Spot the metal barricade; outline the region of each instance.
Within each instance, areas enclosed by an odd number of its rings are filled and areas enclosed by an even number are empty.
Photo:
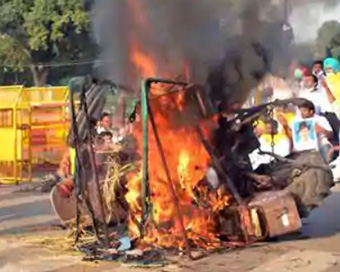
[[[64,152],[68,150],[66,143],[67,135],[70,124],[68,105],[69,91],[67,87],[26,88],[22,86],[0,86],[0,143],[1,147],[0,158],[0,183],[17,183],[21,181],[30,181],[32,178],[32,168],[38,166],[49,164],[50,165],[58,165],[63,157]]]
[[[66,140],[70,122],[68,108],[68,103],[69,91],[67,87],[42,87],[38,88],[27,88],[30,102],[32,119],[31,128],[31,132],[32,140],[31,144],[32,154],[32,163],[35,165],[43,165],[47,164],[58,165],[64,153],[67,149]]]
[[[21,86],[10,86],[8,87],[0,87],[0,143],[1,147],[0,158],[0,183],[8,183],[12,184],[21,181],[30,181],[32,176],[31,151],[31,113],[27,91]]]

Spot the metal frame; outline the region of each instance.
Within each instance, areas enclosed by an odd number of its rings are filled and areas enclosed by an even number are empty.
[[[16,92],[15,96],[15,100],[13,104],[9,106],[6,102],[0,105],[0,111],[7,112],[5,111],[11,112],[11,122],[12,132],[14,132],[14,136],[13,143],[14,141],[13,152],[13,159],[10,161],[2,161],[3,164],[9,163],[12,164],[13,171],[13,175],[9,176],[0,176],[0,183],[11,184],[16,184],[19,182],[30,182],[32,179],[32,161],[31,138],[31,109],[28,98],[27,93],[27,89],[23,88],[23,86],[9,86],[7,87],[2,87],[2,90],[7,91],[13,90]],[[27,151],[27,159],[23,159],[22,153],[19,160],[18,155],[19,149],[18,136],[18,131],[21,131],[21,137],[24,136],[27,138],[27,143],[24,147],[24,143],[21,138],[20,147],[21,153],[26,147]],[[27,115],[27,122],[23,124],[22,119],[25,111]],[[26,164],[27,166],[27,175],[25,178],[23,175],[23,169]],[[5,128],[11,128],[5,126],[4,127],[0,127],[0,129]]]
[[[185,246],[185,251],[188,257],[193,260],[196,260],[206,256],[205,252],[195,257],[192,253],[190,244],[184,224],[181,212],[170,173],[164,153],[162,144],[158,132],[152,110],[149,104],[149,96],[151,88],[151,84],[156,83],[160,83],[169,84],[187,87],[190,83],[157,78],[149,78],[142,82],[141,103],[142,122],[143,144],[142,171],[142,215],[140,229],[141,238],[143,238],[145,233],[145,226],[148,219],[151,214],[149,188],[150,190],[149,179],[148,155],[149,149],[148,145],[149,133],[148,121],[150,120],[152,128],[156,141],[158,149],[166,175],[169,187],[175,206],[175,210],[180,223],[181,230]]]
[[[151,84],[156,83],[161,83],[177,85],[183,86],[187,86],[189,84],[184,82],[179,82],[171,80],[156,78],[148,78],[142,82],[141,91],[141,117],[142,123],[143,145],[142,168],[142,210],[143,212],[141,225],[142,224],[143,227],[150,213],[149,206],[149,166],[148,168],[149,148],[148,144],[149,136],[149,130],[148,132],[149,127],[148,122],[150,115],[151,110],[149,104],[149,96],[151,88]],[[143,228],[141,233],[143,237]]]
[[[205,253],[198,256],[192,256],[190,243],[183,222],[183,220],[170,173],[164,153],[162,144],[158,132],[152,110],[149,104],[149,95],[151,91],[151,85],[154,83],[162,83],[186,87],[192,86],[189,83],[158,78],[148,78],[142,82],[141,91],[141,113],[143,142],[142,171],[142,186],[141,190],[142,200],[142,216],[140,224],[140,234],[142,239],[145,234],[145,227],[149,219],[152,218],[149,177],[149,148],[148,144],[149,136],[149,126],[148,122],[150,121],[162,162],[167,179],[170,191],[172,195],[175,206],[176,215],[179,219],[185,247],[186,253],[191,260],[196,260],[205,256]],[[216,170],[220,178],[224,179],[228,188],[235,199],[237,204],[235,208],[240,216],[241,228],[243,232],[245,241],[238,243],[223,243],[222,247],[234,247],[245,246],[260,239],[250,239],[249,234],[249,227],[247,223],[249,223],[249,209],[232,182],[223,166],[220,164],[216,154],[215,154],[207,140],[204,137],[201,128],[197,124],[196,129],[197,133],[207,151],[211,157]],[[207,112],[202,103],[200,95],[196,92],[197,98],[204,116]]]

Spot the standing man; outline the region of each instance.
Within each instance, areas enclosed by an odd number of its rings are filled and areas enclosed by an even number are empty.
[[[322,113],[329,112],[333,112],[333,109],[331,104],[327,97],[327,95],[324,89],[320,86],[319,82],[319,78],[314,74],[309,74],[305,76],[304,77],[304,88],[300,93],[299,97],[304,98],[310,101],[314,104],[315,108],[315,113],[319,115]]]
[[[329,151],[332,147],[331,141],[332,141],[334,134],[333,136],[333,131],[331,126],[326,118],[322,116],[316,114],[314,104],[310,101],[307,100],[299,106],[300,113],[302,119],[308,119],[312,118],[316,121],[315,130],[318,140],[318,145],[321,156],[322,156],[327,163],[328,160],[328,155]]]
[[[336,102],[336,103],[339,108],[340,102],[340,64],[338,60],[333,58],[326,58],[324,62],[324,68],[326,75],[325,79],[322,83],[322,85],[325,89],[329,100],[331,103]],[[339,119],[339,114],[338,117]]]

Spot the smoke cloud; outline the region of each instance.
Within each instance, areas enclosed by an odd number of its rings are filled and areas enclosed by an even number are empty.
[[[207,86],[213,100],[233,102],[244,99],[249,92],[250,88],[256,84],[267,71],[274,70],[280,70],[287,66],[290,57],[289,46],[292,37],[288,26],[284,26],[284,12],[283,1],[265,0],[215,0],[211,1],[203,0],[103,0],[95,0],[92,19],[95,38],[102,49],[100,58],[108,61],[100,66],[97,70],[101,77],[108,78],[120,84],[127,85],[137,91],[144,73],[135,65],[131,55],[132,48],[136,48],[154,61],[146,67],[155,76],[175,78],[182,74],[186,66],[190,67],[191,80]]]
[[[292,1],[295,3],[293,7],[292,12],[290,16],[290,21],[296,33],[297,33],[295,41],[298,43],[303,43],[312,41],[316,39],[318,30],[322,25],[325,21],[334,20],[340,20],[340,2],[337,0],[301,0],[299,1]]]

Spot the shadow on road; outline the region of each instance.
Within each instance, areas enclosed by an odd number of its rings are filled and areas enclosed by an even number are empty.
[[[339,214],[340,210],[340,192],[337,191],[327,198],[323,204],[319,208],[314,210],[311,214],[310,217],[304,220],[303,234],[308,236],[312,238],[318,238],[332,236],[340,231],[340,218]]]

